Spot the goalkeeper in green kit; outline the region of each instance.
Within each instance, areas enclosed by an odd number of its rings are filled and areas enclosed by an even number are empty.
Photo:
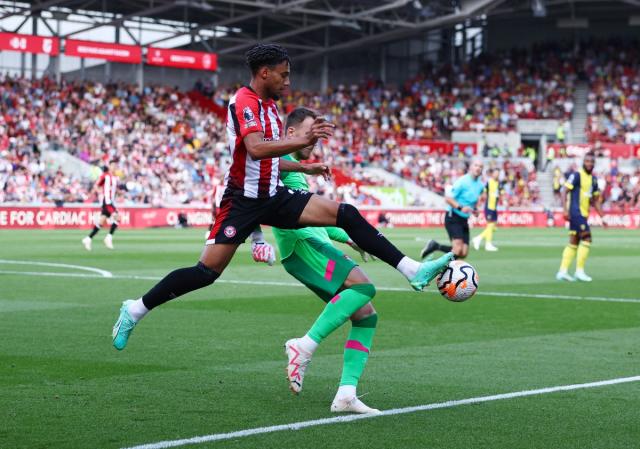
[[[328,304],[304,337],[291,339],[285,343],[285,350],[288,357],[287,375],[291,391],[297,395],[302,389],[304,375],[315,349],[331,333],[350,319],[352,325],[344,350],[344,364],[339,388],[330,408],[331,412],[379,413],[379,410],[368,407],[356,396],[356,388],[368,358],[377,323],[377,315],[371,301],[376,292],[370,280],[353,260],[332,245],[331,240],[348,244],[362,255],[364,260],[368,260],[369,255],[355,245],[342,229],[333,227],[310,227],[294,230],[272,228],[285,270],[319,296]],[[287,172],[287,164],[297,164],[297,160],[308,159],[314,147],[307,147],[292,155],[285,156],[280,160],[281,178],[285,186],[291,189],[309,190],[304,174],[297,172]],[[297,108],[288,115],[285,127],[286,138],[306,134],[317,116],[316,112],[303,108]]]

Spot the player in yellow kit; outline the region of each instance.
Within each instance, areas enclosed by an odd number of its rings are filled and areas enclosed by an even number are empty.
[[[499,249],[492,244],[493,236],[497,223],[497,218],[498,214],[497,209],[500,192],[499,173],[499,169],[493,168],[488,171],[489,179],[486,185],[485,217],[487,222],[485,230],[480,234],[472,239],[473,248],[479,251],[482,240],[485,239],[485,251],[496,251]]]
[[[556,280],[592,282],[592,278],[587,275],[584,270],[585,264],[588,257],[592,240],[588,219],[591,205],[602,218],[601,197],[596,178],[592,173],[595,163],[595,157],[593,153],[588,153],[584,159],[583,166],[579,171],[571,173],[568,177],[562,193],[562,202],[564,206],[564,218],[569,221],[569,244],[564,248],[560,268],[556,276]],[[568,269],[577,255],[575,278],[568,274]]]

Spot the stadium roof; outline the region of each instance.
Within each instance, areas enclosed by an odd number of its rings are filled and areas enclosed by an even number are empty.
[[[640,0],[339,0],[46,0],[22,2],[0,0],[0,26],[6,31],[26,32],[20,29],[31,16],[38,16],[50,34],[97,40],[95,36],[104,35],[106,41],[123,38],[131,43],[164,47],[192,47],[219,53],[224,58],[237,58],[253,43],[259,40],[279,42],[289,48],[298,60],[312,58],[322,55],[365,47],[410,37],[429,29],[446,27],[485,15],[497,17],[575,17],[577,11],[582,15],[621,14],[640,13]],[[74,27],[59,32],[54,23],[57,19],[75,23]],[[15,26],[6,26],[10,19]]]

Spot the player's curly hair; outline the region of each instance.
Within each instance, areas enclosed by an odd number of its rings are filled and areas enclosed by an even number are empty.
[[[290,59],[286,49],[276,44],[263,44],[259,43],[250,48],[245,54],[245,60],[247,65],[251,71],[252,75],[255,75],[259,69],[265,66],[272,68],[285,61],[290,63]]]

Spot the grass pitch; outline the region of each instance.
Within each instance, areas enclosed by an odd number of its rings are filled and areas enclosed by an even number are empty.
[[[118,448],[330,417],[329,408],[339,378],[346,325],[321,345],[306,376],[304,390],[298,398],[289,394],[284,377],[283,341],[303,334],[323,307],[321,301],[286,274],[282,267],[254,264],[245,244],[218,284],[171,302],[151,313],[137,328],[124,352],[112,349],[110,333],[122,299],[139,296],[171,269],[194,264],[201,250],[204,231],[166,229],[117,232],[114,251],[105,250],[99,233],[89,254],[79,243],[85,231],[1,231],[0,244],[0,448]],[[555,282],[554,277],[567,238],[565,230],[497,230],[498,253],[472,252],[469,259],[480,275],[480,294],[464,304],[449,303],[436,293],[387,290],[383,287],[409,287],[400,275],[379,261],[362,265],[379,289],[374,302],[381,318],[372,353],[358,392],[370,406],[387,409],[640,375],[640,234],[636,231],[596,230],[587,270],[595,280],[591,284]],[[186,446],[197,448],[444,448],[448,449],[637,448],[640,443],[638,412],[640,381],[622,384],[503,400],[231,439]],[[408,254],[416,256],[427,237],[446,239],[442,229],[387,230],[385,234]],[[111,272],[112,278],[78,268],[22,264],[17,262],[42,262],[97,268]]]

